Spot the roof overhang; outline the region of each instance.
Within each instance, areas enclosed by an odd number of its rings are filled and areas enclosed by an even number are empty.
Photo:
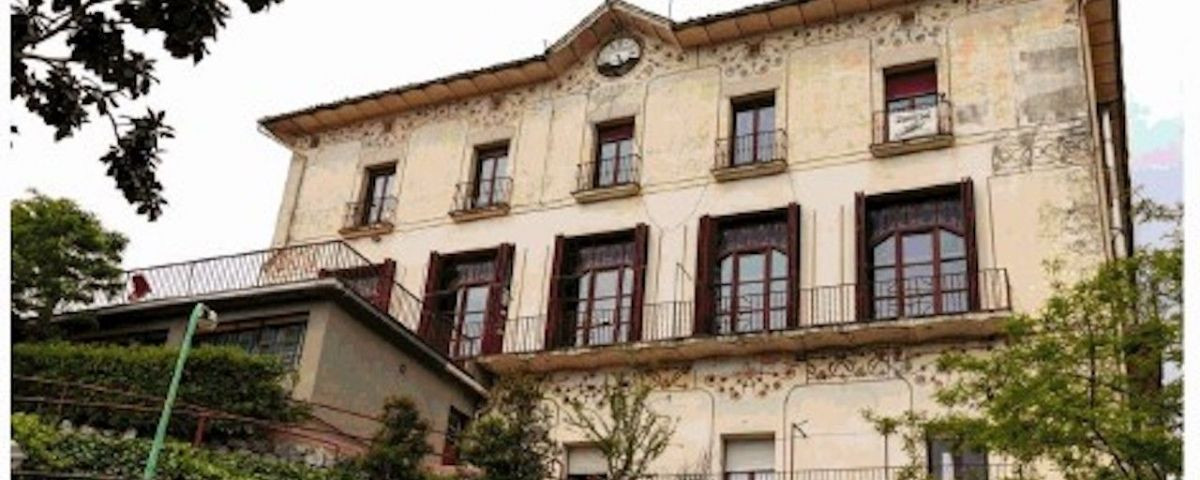
[[[1118,0],[1083,0],[1083,18],[1086,23],[1096,98],[1097,103],[1115,102],[1122,99],[1124,90],[1122,68],[1120,26],[1118,14]]]
[[[258,121],[264,130],[277,139],[294,138],[431,105],[498,92],[551,79],[590,57],[593,48],[618,30],[630,30],[681,48],[691,48],[720,43],[787,28],[818,24],[866,11],[894,6],[914,0],[778,0],[717,14],[676,22],[621,0],[607,0],[540,54],[479,69],[348,98],[264,118]]]

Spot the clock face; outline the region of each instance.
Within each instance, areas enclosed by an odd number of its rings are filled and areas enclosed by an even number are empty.
[[[629,71],[637,63],[641,56],[641,45],[632,37],[619,37],[610,41],[601,48],[596,57],[596,65],[599,72],[607,76],[619,76]]]

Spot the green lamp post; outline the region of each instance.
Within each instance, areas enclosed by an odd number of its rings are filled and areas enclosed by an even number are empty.
[[[192,340],[199,324],[203,323],[203,328],[208,331],[217,325],[217,313],[201,303],[197,303],[191,312],[167,395],[165,400],[153,443],[149,453],[143,475],[143,480],[152,480],[155,476],[158,460],[164,445],[165,437],[171,413],[177,394],[184,366],[191,349]]]

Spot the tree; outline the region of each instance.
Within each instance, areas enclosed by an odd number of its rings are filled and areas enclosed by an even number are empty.
[[[951,434],[961,440],[1011,457],[1022,463],[1049,461],[1069,479],[1155,479],[1182,478],[1182,375],[1164,376],[1163,365],[1182,365],[1182,235],[1171,233],[1166,246],[1147,247],[1126,258],[1106,263],[1090,276],[1070,286],[1059,285],[1042,310],[1033,315],[1017,315],[1007,321],[1004,341],[988,353],[952,352],[939,357],[938,367],[953,379],[938,391],[935,398],[952,413],[919,417],[921,429]],[[1143,207],[1137,212],[1141,221],[1180,219],[1177,208]]]
[[[464,432],[461,449],[464,461],[484,470],[484,478],[491,480],[541,480],[553,476],[553,464],[557,449],[550,437],[550,413],[544,404],[544,396],[541,385],[535,379],[525,376],[516,376],[503,379],[490,394],[490,399],[479,417]]]
[[[164,112],[148,109],[139,116],[119,115],[116,111],[123,103],[136,100],[147,94],[158,80],[154,74],[155,59],[128,46],[125,36],[134,29],[162,35],[162,47],[172,57],[200,62],[208,52],[208,47],[230,16],[230,8],[221,0],[16,0],[11,7],[11,95],[55,130],[55,140],[67,139],[97,116],[107,118],[116,141],[100,159],[126,199],[151,220],[158,218],[166,202],[156,172],[163,151],[159,141],[173,137],[173,129],[164,122]],[[252,13],[257,13],[282,0],[242,0]]]
[[[45,338],[56,334],[49,321],[59,308],[67,304],[89,302],[98,294],[115,294],[120,288],[122,254],[127,244],[127,238],[118,232],[106,230],[93,214],[83,210],[72,200],[47,196],[33,191],[31,198],[15,200],[11,205],[12,261],[12,297],[11,316],[15,333],[20,337]]]
[[[423,457],[431,453],[432,449],[426,440],[429,430],[429,425],[420,415],[411,399],[405,397],[389,398],[385,403],[381,429],[372,440],[369,450],[361,458],[355,459],[353,467],[348,469],[361,478],[368,478],[374,480],[420,480],[424,478],[424,470],[421,463]]]
[[[567,424],[581,430],[589,441],[595,444],[607,461],[609,480],[633,480],[644,476],[649,463],[664,452],[674,431],[674,425],[670,418],[650,410],[647,400],[652,390],[650,385],[640,381],[632,381],[623,374],[618,374],[604,384],[600,406],[603,412],[597,411],[597,406],[584,404],[578,401],[571,402],[566,420]]]

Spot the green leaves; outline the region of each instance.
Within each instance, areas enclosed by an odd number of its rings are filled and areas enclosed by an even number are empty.
[[[383,426],[373,439],[368,452],[345,467],[347,472],[352,472],[356,477],[374,480],[422,480],[426,477],[422,464],[422,459],[433,451],[426,440],[429,433],[429,424],[420,417],[415,405],[410,398],[390,398],[384,405]]]
[[[61,343],[14,344],[12,355],[13,387],[14,397],[64,398],[78,402],[143,405],[157,408],[165,395],[178,351],[172,348],[144,346],[134,347]],[[179,402],[268,421],[287,423],[307,418],[307,410],[291,402],[289,392],[282,386],[292,373],[276,357],[250,354],[233,347],[203,347],[192,350],[180,385]],[[153,431],[158,419],[156,411],[146,412],[112,408],[68,405],[62,406],[14,401],[14,411],[51,412],[76,423],[122,431],[131,427],[144,434]],[[258,426],[235,420],[208,421],[205,438],[246,438],[262,433]],[[196,416],[182,414],[187,409],[181,406],[171,421],[169,434],[176,438],[191,439],[197,426]],[[68,388],[42,383],[21,380],[21,377],[35,377],[96,385],[134,394],[129,396],[78,388]]]
[[[68,138],[92,120],[93,115],[107,118],[116,142],[101,159],[127,201],[136,206],[138,212],[155,221],[166,203],[155,172],[162,150],[157,141],[171,137],[172,130],[162,122],[162,114],[149,111],[142,117],[121,116],[116,113],[123,103],[146,95],[158,81],[154,74],[154,60],[147,54],[129,48],[126,35],[136,30],[162,35],[162,48],[173,58],[190,58],[195,62],[201,61],[232,12],[222,0],[127,0],[105,1],[56,0],[48,4],[40,1],[18,2],[11,6],[11,95],[55,130],[55,140]],[[243,0],[253,14],[283,0]],[[63,44],[70,54],[61,54]]]
[[[461,449],[463,459],[468,463],[484,470],[484,477],[488,480],[541,480],[553,476],[553,463],[558,451],[557,447],[550,437],[550,423],[551,415],[544,403],[542,385],[533,378],[526,376],[511,376],[503,378],[491,392],[489,401],[479,418],[470,424],[463,435]]]
[[[128,240],[121,233],[105,230],[94,215],[81,209],[72,200],[51,198],[34,192],[31,198],[14,201],[11,207],[12,255],[12,319],[20,335],[36,338],[47,338],[55,333],[49,321],[55,311],[66,304],[91,301],[96,294],[115,292],[122,286],[119,282],[121,274],[120,263]]]
[[[617,374],[603,385],[600,405],[585,405],[578,401],[572,402],[565,420],[567,424],[579,429],[604,455],[608,464],[608,478],[612,480],[631,480],[643,477],[650,463],[664,452],[674,431],[674,424],[671,419],[650,409],[648,402],[651,386],[639,381],[632,381],[623,374]],[[600,414],[598,407],[608,410]]]

